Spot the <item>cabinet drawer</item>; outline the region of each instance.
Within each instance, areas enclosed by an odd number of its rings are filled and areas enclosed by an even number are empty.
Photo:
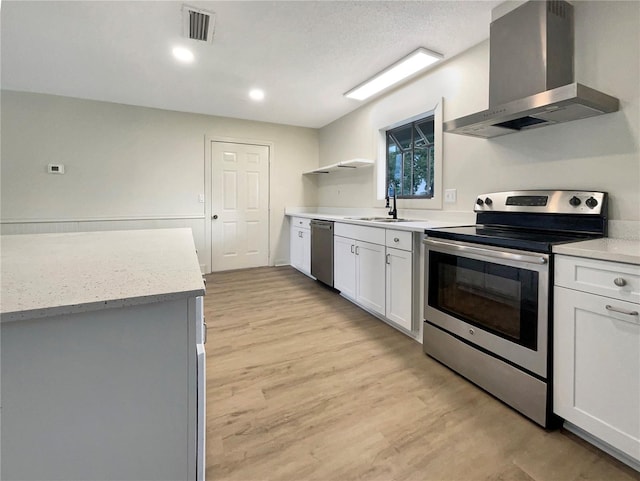
[[[412,232],[406,231],[390,230],[386,230],[386,246],[408,251],[412,251]]]
[[[352,224],[340,223],[336,222],[334,225],[334,235],[345,237],[381,245],[385,245],[385,229]]]
[[[303,228],[310,229],[310,223],[311,219],[307,218],[297,217],[291,217],[291,226],[293,226]]]
[[[559,255],[555,256],[555,285],[604,296],[629,302],[640,304],[640,266],[627,264],[568,256]]]

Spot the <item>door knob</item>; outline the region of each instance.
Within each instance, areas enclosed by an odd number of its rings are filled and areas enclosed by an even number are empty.
[[[216,215],[218,214],[214,215],[210,218],[213,220],[214,220],[218,219],[218,215]]]

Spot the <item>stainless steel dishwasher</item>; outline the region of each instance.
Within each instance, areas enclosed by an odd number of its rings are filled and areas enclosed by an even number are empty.
[[[333,247],[334,223],[330,221],[312,219],[310,223],[311,227],[311,274],[319,281],[329,286],[333,287],[334,280],[333,265],[334,258],[333,255]]]

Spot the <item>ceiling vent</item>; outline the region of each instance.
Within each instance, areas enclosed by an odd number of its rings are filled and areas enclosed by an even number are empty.
[[[182,5],[183,19],[183,36],[190,39],[212,43],[213,39],[215,23],[215,14],[211,12],[186,5]]]

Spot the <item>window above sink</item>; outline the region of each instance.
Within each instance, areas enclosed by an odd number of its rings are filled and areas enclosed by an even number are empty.
[[[426,117],[386,131],[386,173],[387,189],[393,184],[398,199],[407,198],[432,198],[434,193],[434,171],[435,149],[434,114],[432,113]]]
[[[388,98],[389,105],[380,105],[373,121],[377,145],[376,182],[375,196],[377,202],[383,201],[388,191],[389,180],[393,179],[398,198],[397,209],[442,209],[442,192],[443,148],[442,129],[443,101],[441,97],[425,95],[425,98],[409,107],[398,110],[392,105],[393,95]],[[432,150],[428,153],[431,171],[422,176],[424,183],[415,177],[411,178],[411,170],[414,163],[415,152],[408,153],[410,145],[419,150],[427,146]],[[387,142],[387,133],[401,129],[406,125],[411,136],[395,137],[402,146],[390,154]],[[433,132],[423,136],[424,128]],[[417,124],[421,127],[419,132],[413,124]],[[395,172],[388,172],[389,164]],[[410,191],[415,195],[403,195]],[[403,169],[408,174],[403,176]],[[403,189],[399,188],[401,182]]]

